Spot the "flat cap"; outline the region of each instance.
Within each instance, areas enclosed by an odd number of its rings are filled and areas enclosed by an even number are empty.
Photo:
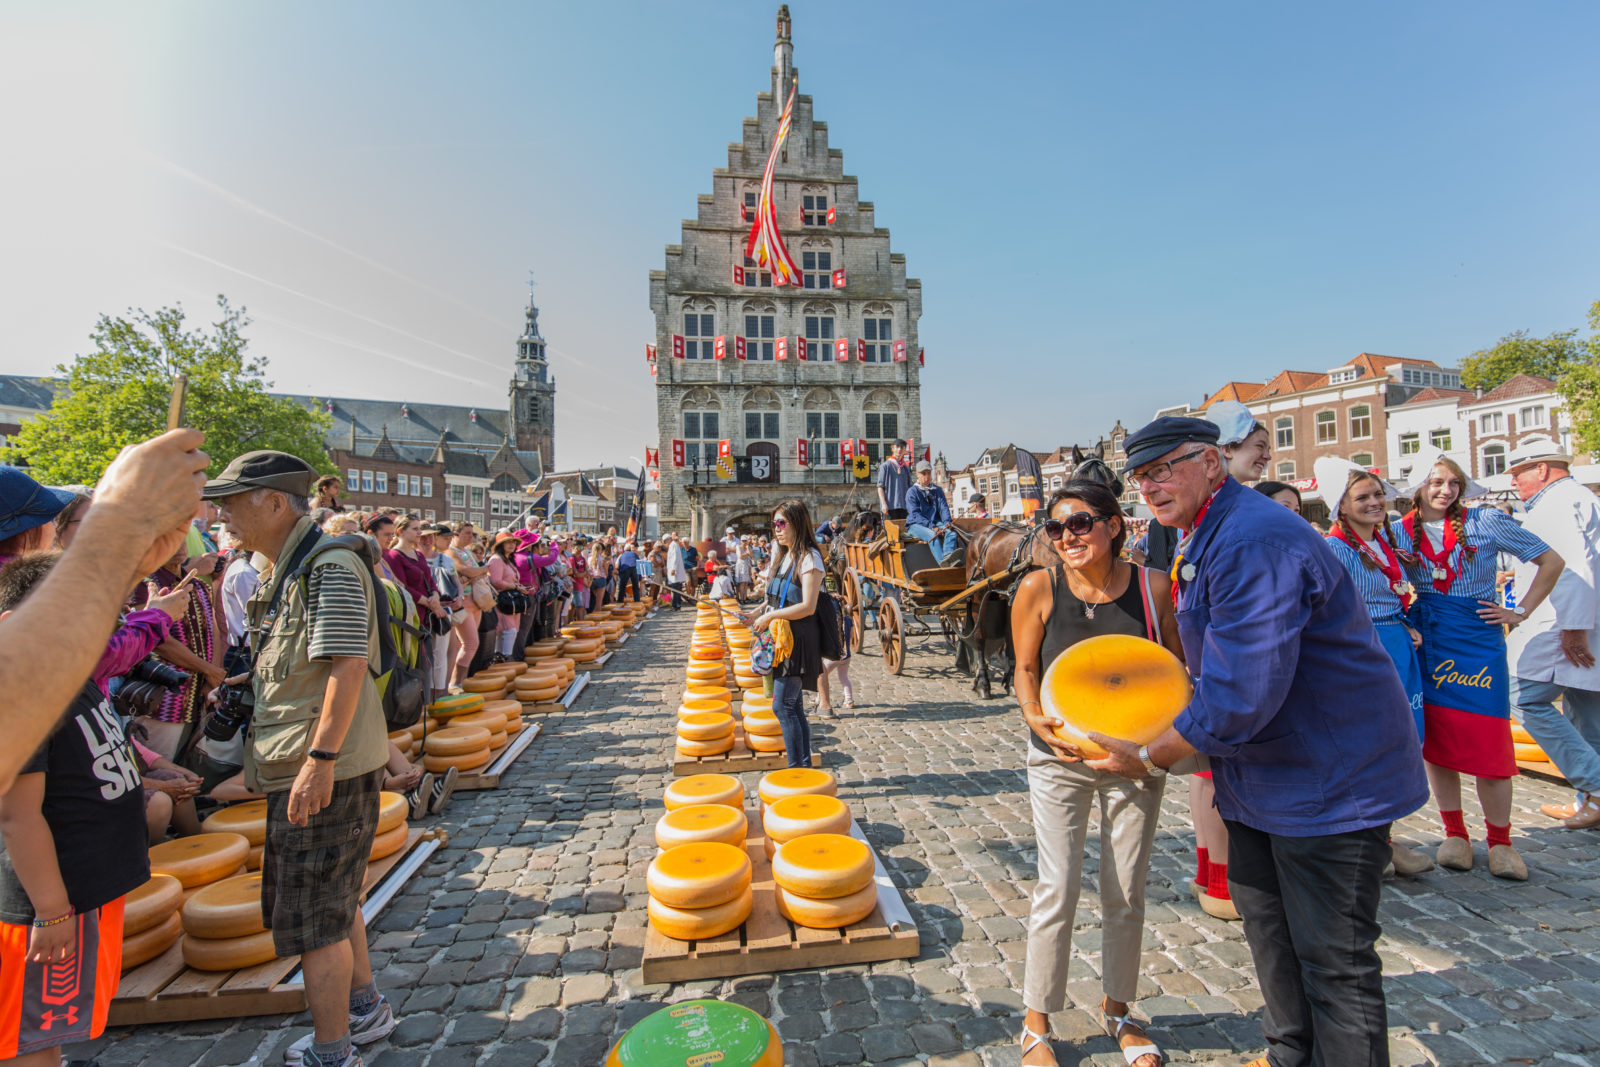
[[[207,481],[201,496],[206,499],[215,499],[234,495],[258,488],[267,488],[298,496],[308,496],[319,473],[306,462],[287,453],[274,450],[257,450],[242,454],[229,463],[217,478]]]
[[[1221,432],[1215,423],[1202,418],[1168,416],[1154,420],[1127,437],[1123,444],[1126,455],[1125,469],[1132,470],[1155,460],[1187,442],[1195,442],[1216,446]]]

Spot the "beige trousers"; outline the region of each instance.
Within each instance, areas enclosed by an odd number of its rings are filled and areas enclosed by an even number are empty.
[[[1024,1004],[1028,1009],[1053,1015],[1065,1009],[1072,940],[1090,813],[1098,800],[1100,815],[1101,974],[1104,993],[1111,999],[1127,1003],[1135,998],[1140,961],[1148,866],[1166,778],[1131,780],[1052,758],[1029,745],[1027,769],[1038,859],[1038,881],[1032,896],[1025,963]]]

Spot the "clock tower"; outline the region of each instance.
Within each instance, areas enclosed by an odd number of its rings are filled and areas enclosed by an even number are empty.
[[[554,379],[550,376],[546,354],[546,343],[540,333],[537,308],[530,284],[530,292],[525,313],[525,331],[518,340],[514,373],[510,384],[509,411],[513,439],[518,450],[538,452],[543,470],[555,470],[554,447]]]

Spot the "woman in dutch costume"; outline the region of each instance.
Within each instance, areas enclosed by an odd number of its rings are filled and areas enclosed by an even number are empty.
[[[1332,526],[1325,540],[1352,577],[1367,609],[1382,646],[1393,661],[1410,703],[1420,741],[1425,739],[1422,675],[1418,653],[1423,639],[1408,617],[1417,593],[1404,568],[1415,561],[1409,553],[1396,549],[1396,536],[1388,520],[1387,501],[1398,495],[1396,488],[1355,463],[1336,457],[1321,457],[1314,462],[1317,491],[1329,508]],[[1435,862],[1406,846],[1391,841],[1391,861],[1396,872],[1411,876],[1432,869]]]
[[[1517,774],[1509,723],[1509,680],[1504,626],[1514,627],[1549,595],[1564,565],[1557,553],[1502,512],[1490,507],[1465,508],[1463,503],[1485,491],[1437,449],[1417,456],[1411,509],[1396,532],[1397,548],[1417,557],[1411,572],[1419,597],[1414,613],[1422,639],[1424,746],[1427,776],[1447,834],[1436,855],[1440,867],[1470,870],[1474,855],[1461,808],[1461,774],[1474,775],[1486,822],[1490,872],[1497,877],[1526,881],[1527,867],[1509,840],[1513,777]],[[1501,606],[1494,597],[1498,553],[1504,551],[1538,568],[1531,586],[1514,611]]]

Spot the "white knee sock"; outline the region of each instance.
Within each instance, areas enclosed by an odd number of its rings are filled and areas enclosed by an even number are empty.
[[[498,649],[501,654],[509,656],[511,654],[516,635],[516,630],[500,630],[498,636],[499,642]]]

